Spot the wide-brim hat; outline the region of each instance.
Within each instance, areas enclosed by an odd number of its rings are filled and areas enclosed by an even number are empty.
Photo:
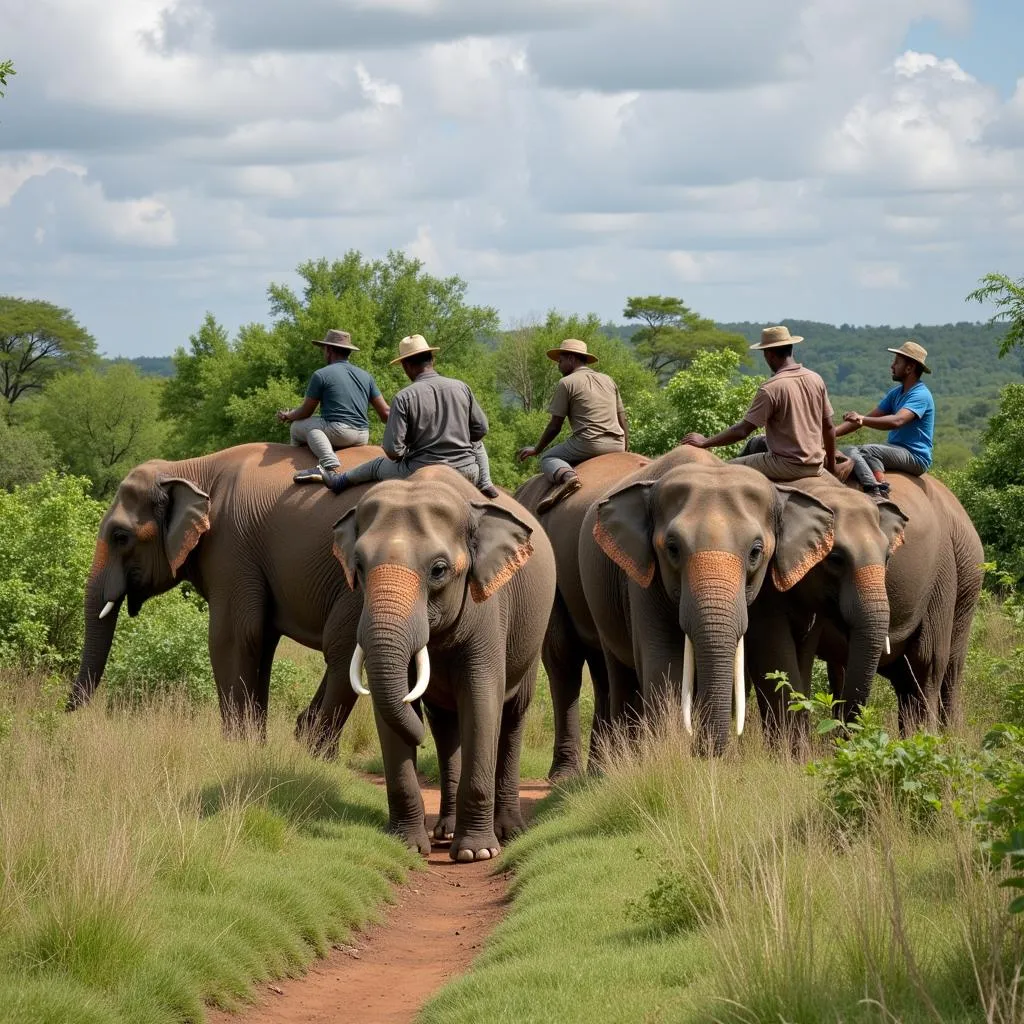
[[[564,339],[559,347],[547,351],[547,356],[556,362],[562,354],[570,354],[582,358],[587,364],[592,364],[598,362],[598,357],[588,352],[587,344],[580,339]]]
[[[405,337],[400,341],[398,349],[399,353],[398,357],[390,361],[391,366],[412,357],[427,352],[439,352],[439,347],[430,346],[422,335],[415,334]]]
[[[763,329],[761,333],[761,342],[750,346],[750,350],[762,350],[800,343],[805,339],[801,336],[792,336],[787,326],[771,326]]]
[[[931,373],[932,371],[926,364],[927,354],[927,350],[917,343],[912,341],[907,341],[898,348],[888,348],[887,351],[892,353],[901,355],[919,364],[923,373]]]
[[[358,347],[354,346],[351,341],[351,335],[345,331],[334,329],[329,329],[324,338],[320,340],[314,340],[312,344],[323,347],[329,347],[351,351],[359,351]]]

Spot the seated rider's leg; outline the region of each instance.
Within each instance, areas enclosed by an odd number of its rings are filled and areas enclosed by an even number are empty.
[[[491,479],[488,454],[482,440],[473,443],[472,448],[476,458],[477,478],[474,483],[483,494],[490,498],[497,498],[499,493]]]
[[[328,426],[320,417],[309,417],[309,418],[292,422],[290,428],[290,441],[293,446],[307,445],[317,460],[317,467],[301,470],[294,474],[293,479],[296,483],[313,482],[320,482],[323,470],[332,471],[338,469],[339,463],[325,431]]]
[[[768,453],[767,437],[763,434],[759,434],[750,437],[745,444],[738,457],[745,457],[751,455]]]
[[[876,492],[877,482],[873,472],[859,446],[851,446],[840,449],[852,462],[852,474],[865,492],[871,494]]]
[[[402,479],[412,474],[406,462],[395,462],[383,456],[360,464],[345,472],[325,474],[323,481],[326,486],[335,493],[339,493],[347,487],[365,483],[377,482],[388,479]]]
[[[908,449],[896,445],[886,444],[878,444],[871,446],[874,450],[872,454],[883,471],[898,472],[915,476],[922,475],[926,470],[924,466],[915,459]]]
[[[290,445],[300,447],[306,445],[308,432],[312,429],[322,429],[324,425],[324,421],[318,416],[314,416],[305,419],[292,421],[289,428]]]
[[[729,464],[746,466],[756,470],[775,482],[791,482],[802,479],[823,475],[824,471],[822,466],[807,465],[784,460],[770,453],[761,453],[747,456],[739,456],[729,460]]]
[[[332,422],[325,425],[324,431],[333,451],[367,444],[369,439],[369,430],[364,428],[356,428],[343,423]]]

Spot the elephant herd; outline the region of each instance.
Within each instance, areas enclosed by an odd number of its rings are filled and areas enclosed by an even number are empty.
[[[187,580],[208,600],[210,655],[225,727],[265,723],[274,654],[282,635],[323,652],[326,667],[319,689],[297,723],[297,734],[322,755],[331,756],[359,693],[371,695],[384,760],[391,831],[424,853],[433,839],[450,840],[453,860],[487,859],[522,828],[518,792],[521,734],[540,659],[547,670],[556,717],[552,780],[583,770],[579,706],[584,664],[590,669],[596,699],[590,750],[619,723],[635,722],[659,700],[681,701],[683,721],[704,753],[721,753],[733,728],[742,732],[749,684],[753,683],[768,736],[777,738],[787,713],[767,674],[784,670],[797,689],[808,685],[814,657],[823,658],[843,714],[854,714],[867,698],[876,672],[890,680],[898,697],[901,727],[948,721],[956,712],[970,624],[980,591],[982,548],[969,518],[951,493],[934,478],[892,477],[893,502],[878,503],[828,477],[785,486],[695,448],[678,448],[655,460],[626,452],[600,456],[578,467],[581,489],[537,520],[532,513],[550,485],[540,476],[490,502],[452,470],[429,466],[408,479],[354,487],[336,496],[326,489],[294,487],[292,476],[309,452],[277,444],[249,444],[181,462],[150,461],[127,474],[102,522],[85,594],[86,632],[82,661],[67,704],[71,710],[88,701],[102,677],[121,607],[136,615],[144,601]],[[424,713],[434,735],[441,772],[441,813],[432,838],[426,830],[416,771],[416,747],[424,738]],[[343,470],[379,453],[362,446],[338,452]]]

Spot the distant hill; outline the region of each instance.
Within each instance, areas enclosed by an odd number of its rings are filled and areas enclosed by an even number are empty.
[[[175,376],[175,369],[172,357],[148,357],[118,358],[102,360],[107,363],[129,363],[135,366],[142,375],[167,378]]]

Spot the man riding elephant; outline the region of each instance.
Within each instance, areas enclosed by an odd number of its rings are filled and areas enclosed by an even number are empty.
[[[487,419],[469,385],[462,381],[440,375],[434,368],[434,354],[440,348],[428,345],[423,335],[416,334],[401,339],[398,356],[390,364],[400,363],[411,384],[397,393],[391,405],[382,443],[386,456],[363,463],[345,472],[326,471],[319,466],[306,475],[296,474],[296,482],[321,482],[336,494],[351,486],[388,479],[404,479],[421,467],[441,464],[450,466],[477,486],[487,497],[494,498],[499,495],[490,478],[489,461],[482,441],[488,431]]]
[[[916,342],[907,341],[899,348],[886,349],[895,355],[890,368],[893,381],[897,382],[868,415],[848,411],[835,431],[839,438],[863,427],[888,431],[887,444],[871,443],[843,448],[842,452],[852,461],[852,473],[865,492],[873,497],[888,498],[890,488],[883,471],[896,471],[918,477],[931,467],[934,436],[935,403],[932,394],[921,378],[932,370],[926,365],[927,351]]]
[[[290,439],[293,446],[307,445],[317,458],[319,469],[334,473],[340,466],[335,450],[367,444],[369,437],[368,405],[373,407],[382,422],[387,422],[389,409],[373,376],[349,361],[350,353],[360,351],[352,344],[350,333],[331,328],[323,339],[311,342],[323,349],[325,365],[312,375],[302,405],[292,410],[280,410],[276,413],[278,421],[290,423]],[[295,474],[295,480],[300,481],[310,476],[319,477],[318,469],[304,469]],[[313,415],[319,404],[321,416]]]
[[[542,514],[580,488],[580,481],[574,468],[587,459],[628,449],[628,424],[617,385],[608,375],[589,369],[599,359],[588,351],[586,343],[577,339],[565,339],[558,348],[549,350],[547,356],[558,363],[562,378],[556,386],[549,408],[551,419],[535,445],[522,448],[518,454],[519,461],[540,455],[558,435],[567,416],[573,432],[567,440],[550,449],[541,459],[541,469],[550,484],[560,485],[540,502],[537,511]]]

